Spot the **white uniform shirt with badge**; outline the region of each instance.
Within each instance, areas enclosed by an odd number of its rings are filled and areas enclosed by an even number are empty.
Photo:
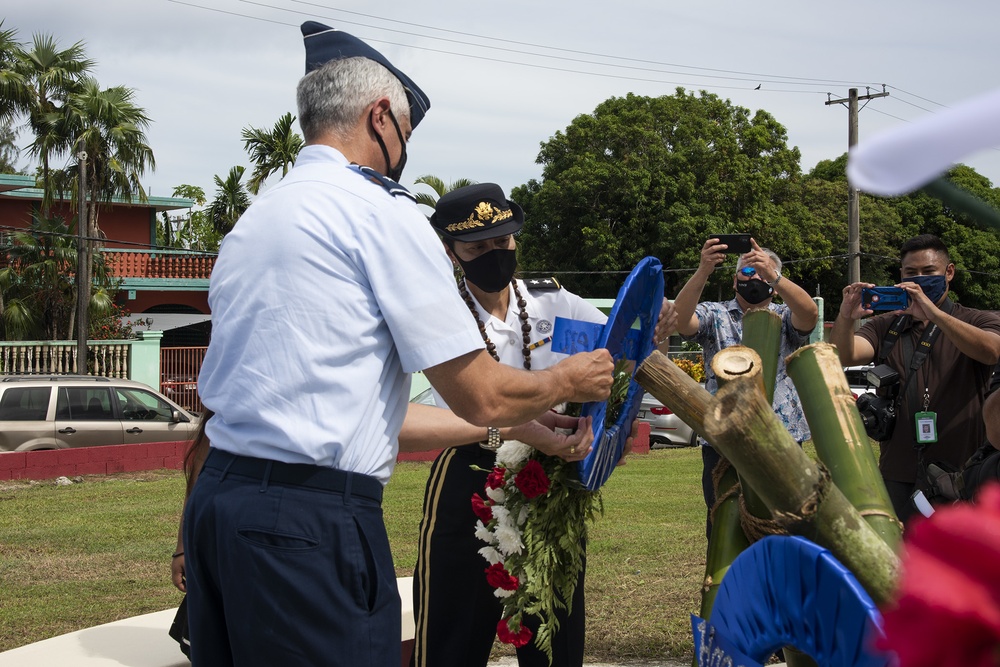
[[[257,199],[225,239],[210,281],[209,303],[213,314],[213,334],[198,382],[204,405],[217,413],[206,426],[212,446],[237,454],[293,463],[307,463],[367,474],[387,482],[398,450],[397,437],[408,406],[409,374],[484,347],[482,338],[455,286],[451,265],[436,234],[410,198],[396,197],[352,169],[340,151],[319,145],[304,147],[289,175]]]
[[[551,337],[556,317],[560,317],[603,324],[607,321],[607,316],[583,298],[563,289],[553,279],[517,279],[518,286],[526,303],[527,321],[531,326],[530,345],[546,341],[531,350],[531,370],[543,370],[566,358],[566,354],[553,352],[551,342],[544,339]],[[502,321],[486,312],[469,291],[480,319],[484,324],[487,336],[495,345],[500,362],[515,368],[523,369],[523,337],[517,300],[512,287],[508,285],[509,303],[506,319]],[[432,390],[436,406],[445,408],[449,407],[436,390]],[[466,306],[467,318],[472,319]]]

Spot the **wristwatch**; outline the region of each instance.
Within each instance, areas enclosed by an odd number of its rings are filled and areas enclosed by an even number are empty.
[[[486,450],[495,451],[501,447],[504,441],[501,437],[500,429],[496,427],[487,427],[487,439],[480,442],[480,446]]]
[[[782,275],[780,271],[776,271],[776,278],[772,281],[764,281],[767,285],[773,288],[779,283],[782,278]]]

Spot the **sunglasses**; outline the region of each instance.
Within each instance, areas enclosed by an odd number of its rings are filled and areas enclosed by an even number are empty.
[[[752,267],[747,266],[740,269],[739,273],[748,279],[756,275],[756,270]]]

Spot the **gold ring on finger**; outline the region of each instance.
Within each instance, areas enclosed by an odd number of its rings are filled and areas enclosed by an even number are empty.
[[[570,449],[570,454],[575,454],[576,452],[576,447],[574,446],[573,445]]]

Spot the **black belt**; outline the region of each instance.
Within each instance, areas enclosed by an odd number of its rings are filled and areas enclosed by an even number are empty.
[[[212,447],[203,466],[221,471],[225,476],[230,474],[265,481],[270,484],[307,488],[344,494],[346,496],[358,496],[381,503],[383,492],[383,484],[373,477],[363,474],[307,464],[294,464],[233,454]]]

